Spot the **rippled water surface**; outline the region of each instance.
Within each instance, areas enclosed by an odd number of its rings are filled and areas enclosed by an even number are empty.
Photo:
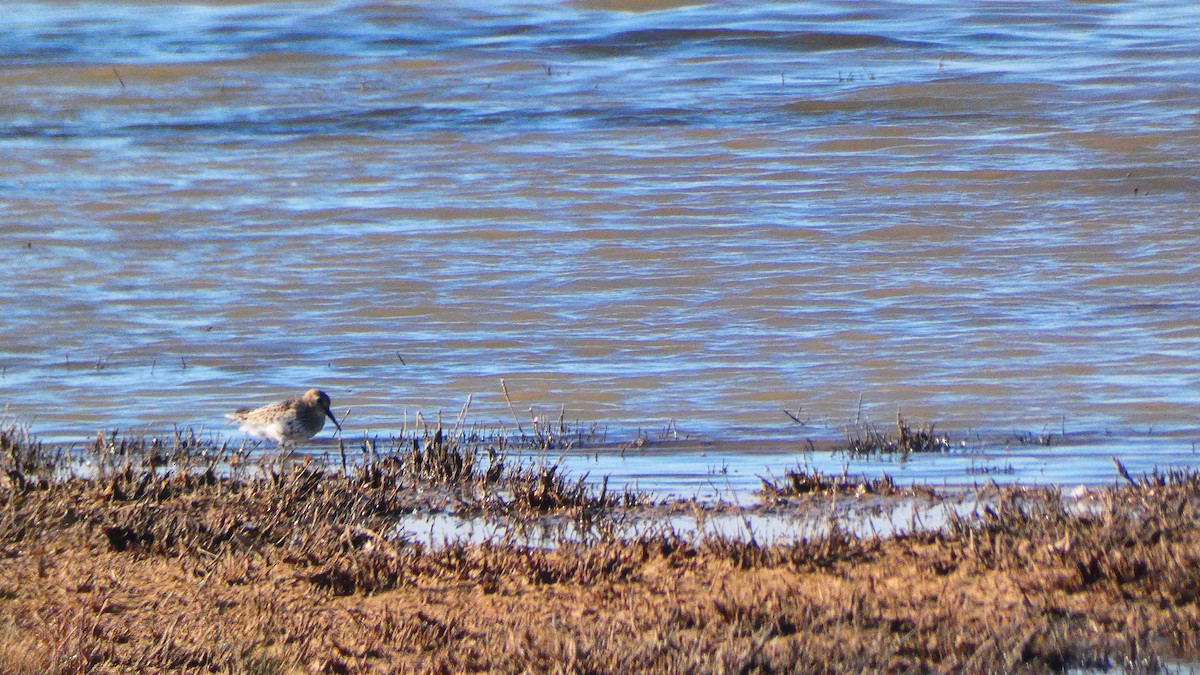
[[[475,420],[512,422],[502,377],[517,415],[600,421],[613,439],[665,428],[714,439],[772,439],[787,455],[807,436],[838,437],[849,420],[889,424],[897,412],[968,436],[1051,429],[1092,435],[1085,451],[1046,456],[1065,480],[1111,474],[1111,453],[1189,462],[1200,410],[1199,150],[1200,7],[1190,2],[846,2],[689,4],[672,1],[586,0],[572,3],[212,2],[170,7],[144,2],[20,2],[0,18],[0,390],[9,415],[49,438],[78,439],[100,428],[155,432],[175,424],[228,434],[221,414],[322,386],[355,432],[392,433],[418,413],[456,415],[469,394]],[[705,461],[666,454],[645,471],[649,477]],[[929,461],[929,476],[963,472],[961,458]]]

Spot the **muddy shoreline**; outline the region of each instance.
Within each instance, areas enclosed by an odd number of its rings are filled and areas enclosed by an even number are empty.
[[[1134,476],[1071,500],[1055,487],[996,486],[968,513],[950,509],[939,526],[876,534],[853,531],[829,504],[960,499],[928,488],[801,472],[765,486],[758,504],[655,503],[653,497],[573,477],[554,466],[523,464],[435,436],[387,448],[341,466],[251,458],[190,440],[101,438],[72,457],[10,427],[0,439],[0,671],[15,673],[165,671],[217,672],[616,671],[897,671],[1038,672],[1072,667],[1144,670],[1200,660],[1200,475],[1190,472]],[[572,533],[546,546],[532,546],[512,532],[479,540],[417,541],[398,532],[397,524],[437,507],[495,522],[569,521]],[[797,537],[762,540],[747,532],[684,532],[668,518],[683,511],[707,518],[765,512],[803,514],[807,509],[826,526]],[[71,477],[63,463],[90,461],[89,477]]]

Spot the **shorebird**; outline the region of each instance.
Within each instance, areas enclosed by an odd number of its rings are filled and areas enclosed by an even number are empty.
[[[301,396],[253,409],[242,408],[231,414],[227,414],[226,418],[238,424],[241,431],[253,436],[276,441],[281,448],[292,447],[313,437],[323,429],[326,416],[333,421],[340,433],[341,427],[330,408],[331,399],[325,392],[315,389],[311,389]]]

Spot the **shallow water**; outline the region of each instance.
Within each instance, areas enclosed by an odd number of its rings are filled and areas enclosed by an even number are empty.
[[[889,425],[897,411],[967,436],[1064,429],[1096,440],[1047,459],[935,457],[907,464],[913,477],[972,479],[969,462],[1012,463],[1020,477],[1046,471],[1067,483],[1112,479],[1110,455],[1133,456],[1138,466],[1191,461],[1200,404],[1200,258],[1193,252],[1200,205],[1195,74],[1200,66],[1200,8],[1188,2],[992,4],[847,2],[698,4],[607,0],[473,4],[266,3],[234,0],[161,10],[142,2],[20,2],[0,18],[0,227],[0,392],[9,414],[46,438],[76,440],[103,428],[156,432],[176,424],[228,435],[222,413],[321,386],[354,432],[393,433],[417,414],[454,416],[471,393],[471,418],[516,424],[499,385],[504,378],[516,415],[602,422],[615,441],[668,426],[708,440],[761,439],[789,456],[746,472],[796,461],[803,437],[840,437],[849,420]],[[671,484],[712,457],[674,452],[644,471],[625,460],[592,470],[655,476],[672,492],[705,488]],[[734,447],[734,464],[759,461]]]
[[[698,540],[716,536],[768,545],[778,543],[783,544],[827,536],[834,526],[851,535],[862,537],[892,537],[917,531],[937,530],[945,526],[951,512],[967,518],[981,510],[980,501],[972,499],[936,504],[907,500],[880,503],[870,508],[846,508],[844,498],[841,503],[831,500],[829,505],[791,512],[755,512],[706,514],[699,518],[694,515],[642,515],[621,523],[604,535],[634,540],[644,537],[672,534]],[[567,519],[555,519],[533,522],[505,521],[501,519],[462,518],[450,513],[416,513],[402,517],[390,536],[435,547],[451,543],[475,543],[512,541],[520,545],[554,548],[565,542],[597,539],[598,535],[591,531],[585,536]]]

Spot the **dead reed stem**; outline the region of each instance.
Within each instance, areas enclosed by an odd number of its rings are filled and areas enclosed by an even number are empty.
[[[512,416],[520,434],[524,436],[524,432],[518,417],[517,416],[503,377],[500,381],[501,387]]]

